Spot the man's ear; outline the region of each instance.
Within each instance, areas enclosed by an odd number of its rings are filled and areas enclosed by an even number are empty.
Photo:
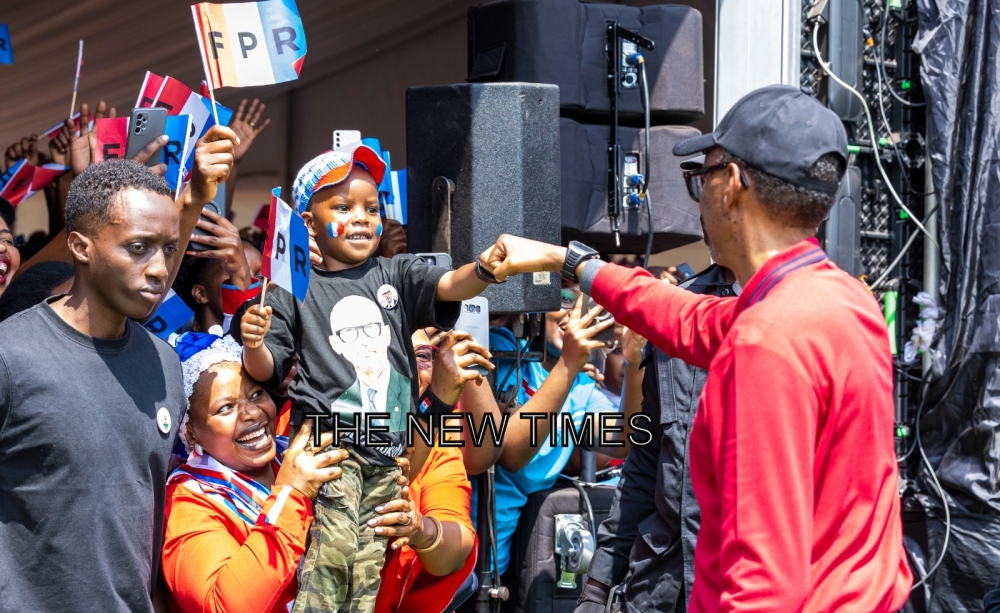
[[[206,291],[203,285],[199,284],[194,284],[191,289],[191,295],[198,304],[204,305],[209,303],[209,299],[207,295]]]
[[[726,174],[726,181],[724,186],[722,207],[724,215],[728,217],[735,213],[739,213],[741,210],[739,206],[741,198],[745,196],[747,191],[742,182],[741,175],[741,170],[736,163],[731,163],[727,165]]]
[[[339,355],[343,355],[339,344],[340,340],[335,334],[328,336],[328,339],[332,349]]]
[[[92,239],[77,231],[72,231],[67,238],[67,244],[70,252],[75,261],[86,264],[89,263],[92,256],[92,252],[94,243]]]

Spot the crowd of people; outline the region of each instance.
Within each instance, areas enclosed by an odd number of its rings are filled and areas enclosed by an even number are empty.
[[[69,120],[43,151],[35,135],[9,147],[5,163],[56,161],[73,169],[46,189],[50,232],[19,251],[14,238],[15,208],[0,200],[0,611],[439,612],[467,610],[479,587],[478,475],[492,471],[495,490],[495,558],[487,563],[500,575],[516,564],[511,542],[529,495],[552,488],[560,474],[581,475],[580,450],[560,431],[593,415],[619,415],[622,437],[588,446],[599,468],[617,465],[612,513],[603,524],[576,611],[897,611],[906,601],[913,580],[903,547],[894,449],[891,363],[886,325],[870,292],[826,259],[814,239],[847,165],[847,139],[838,117],[798,89],[773,86],[752,92],[733,107],[714,132],[678,144],[673,153],[688,161],[660,172],[683,172],[715,264],[683,281],[666,270],[614,264],[584,245],[553,246],[503,234],[478,260],[449,271],[407,253],[406,228],[381,216],[377,190],[387,166],[372,148],[320,152],[295,175],[292,204],[310,231],[311,273],[305,300],[261,277],[263,232],[204,209],[224,182],[232,199],[239,162],[268,123],[264,104],[241,102],[229,126],[214,126],[196,143],[191,178],[176,200],[151,159],[164,143],[156,141],[132,159],[97,162],[84,104],[78,132]],[[493,358],[526,350],[517,316],[493,318],[489,351],[455,326],[459,303],[514,274],[562,273],[561,309],[546,314],[544,362]],[[471,427],[407,441],[411,415],[422,425],[455,412],[508,425],[501,438],[477,440]],[[142,326],[173,289],[195,314],[187,326],[164,342]],[[645,445],[627,437],[636,416],[650,427]],[[565,414],[567,420],[520,419],[533,414]],[[96,117],[116,114],[101,101]]]

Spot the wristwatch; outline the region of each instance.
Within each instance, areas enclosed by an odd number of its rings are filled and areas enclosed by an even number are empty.
[[[584,244],[577,241],[571,241],[568,245],[565,259],[560,272],[563,278],[577,285],[580,281],[576,274],[576,270],[581,263],[590,260],[600,258],[600,253]]]

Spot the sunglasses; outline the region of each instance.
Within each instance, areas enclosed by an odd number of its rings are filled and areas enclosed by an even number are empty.
[[[686,171],[683,174],[687,189],[690,196],[695,202],[700,202],[702,191],[704,184],[704,177],[714,172],[727,168],[729,163],[706,166],[697,169]],[[745,189],[749,188],[749,182],[742,168],[739,167],[741,182]]]

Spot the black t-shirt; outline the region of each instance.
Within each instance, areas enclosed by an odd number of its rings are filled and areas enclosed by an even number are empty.
[[[128,321],[124,337],[107,341],[86,336],[68,325],[46,302],[6,320],[0,327],[0,612],[51,611],[151,612],[154,577],[158,576],[164,521],[164,493],[171,452],[185,404],[180,363],[175,351],[135,322]]]
[[[415,411],[418,397],[417,371],[411,340],[412,330],[429,325],[449,330],[458,318],[460,302],[435,302],[437,286],[446,269],[429,265],[413,255],[400,255],[390,259],[375,256],[360,266],[333,273],[313,267],[306,299],[301,305],[290,292],[269,284],[265,300],[272,309],[272,325],[265,341],[275,361],[275,375],[266,385],[273,390],[284,380],[291,368],[293,355],[299,358],[298,373],[287,389],[293,403],[292,424],[299,425],[307,415],[338,415],[340,424],[354,424],[354,416],[366,413],[388,413],[388,422],[373,422],[389,429],[387,445],[375,447],[375,438],[357,451],[376,465],[396,465],[392,458],[403,454],[408,413]],[[365,418],[357,423],[364,444]],[[239,325],[232,326],[233,335],[239,338]],[[233,317],[238,322],[248,304]],[[349,434],[344,440],[356,440]]]

